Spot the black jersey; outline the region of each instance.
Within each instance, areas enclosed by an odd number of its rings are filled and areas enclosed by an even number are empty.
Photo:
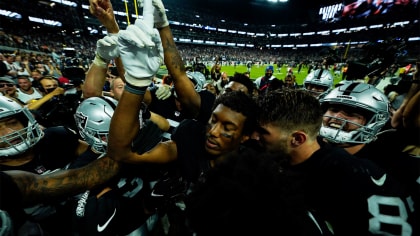
[[[307,179],[305,190],[309,206],[317,212],[321,217],[329,222],[336,235],[412,235],[415,225],[409,195],[399,182],[371,161],[357,158],[347,153],[344,149],[323,145],[321,149],[317,151],[306,161],[291,168],[305,174]]]
[[[171,126],[169,131],[164,134],[165,139],[168,140],[170,139],[170,135],[172,134],[174,129],[178,126],[181,121],[187,118],[183,112],[177,108],[174,95],[173,95],[168,98],[164,100],[161,100],[156,97],[155,92],[157,88],[152,88],[150,91],[152,95],[152,103],[148,107],[151,111],[164,117],[168,120]],[[215,95],[210,92],[206,90],[201,90],[199,94],[201,98],[201,104],[198,116],[196,119],[197,120],[204,123],[208,122],[211,115],[212,109],[213,104],[215,100]]]
[[[415,143],[418,142],[418,137],[412,137],[413,134],[408,133],[403,130],[388,130],[379,135],[376,140],[366,145],[358,152],[353,155],[357,157],[370,160],[382,168],[401,182],[414,191],[412,194],[419,195],[420,191],[420,183],[416,181],[420,180],[420,157],[418,154],[410,152],[410,148],[415,146]],[[411,140],[416,140],[413,145],[409,145]]]
[[[89,190],[84,193],[77,196],[74,201],[72,213],[73,217],[73,228],[79,236],[106,235],[139,235],[140,232],[147,232],[146,222],[152,215],[145,213],[143,201],[150,194],[153,181],[158,180],[166,171],[166,166],[161,164],[149,164],[135,165],[123,164],[120,173],[105,184]],[[145,152],[151,149],[160,142],[163,133],[155,123],[147,120],[143,125],[138,134],[133,142],[133,150],[139,153]],[[79,164],[84,162],[83,160],[96,158],[100,155],[88,150],[83,156]],[[97,197],[105,188],[111,189],[104,194]]]
[[[75,132],[63,126],[57,126],[44,129],[44,137],[33,147],[34,157],[31,161],[20,166],[8,166],[0,165],[0,170],[22,170],[43,175],[62,169],[66,169],[71,162],[77,158],[76,151],[79,144],[79,137]],[[64,209],[67,207],[64,203],[65,198],[29,206],[24,209],[27,215],[30,216],[31,221],[38,222],[43,230],[51,234],[54,234],[58,232],[62,233],[68,225],[66,219],[71,219],[69,214],[65,215],[61,215],[61,213],[70,212]]]
[[[356,157],[370,160],[382,168],[388,173],[394,177],[407,188],[413,201],[413,209],[420,223],[420,157],[416,152],[412,152],[412,148],[415,148],[415,145],[418,141],[419,136],[412,136],[415,135],[419,135],[402,129],[394,129],[383,131],[376,140],[366,145],[358,152],[354,154]],[[413,145],[409,144],[413,141]]]
[[[149,90],[151,91],[150,92],[152,97],[152,102],[148,105],[148,109],[153,112],[162,116],[168,119],[178,122],[182,121],[185,118],[183,114],[177,109],[175,101],[175,98],[172,94],[169,98],[162,100],[158,99],[155,94],[158,87],[154,87]]]
[[[187,119],[182,121],[179,125],[174,131],[172,136],[172,140],[176,143],[178,155],[177,164],[181,173],[182,177],[189,182],[195,182],[202,173],[210,168],[210,159],[206,158],[207,154],[205,147],[205,143],[206,135],[205,137],[206,128],[204,124],[195,120]]]
[[[22,197],[20,192],[18,188],[11,178],[11,177],[4,173],[5,172],[0,172],[0,235],[16,235],[16,232],[27,218],[27,216],[23,210],[22,201]]]

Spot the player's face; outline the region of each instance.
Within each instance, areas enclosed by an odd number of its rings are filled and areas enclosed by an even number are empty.
[[[366,118],[359,112],[355,108],[347,106],[339,105],[331,105],[327,110],[324,115],[323,120],[323,125],[334,128],[341,129],[346,132],[358,129],[362,125],[366,125]]]
[[[261,125],[258,129],[259,139],[262,144],[268,152],[275,153],[289,153],[289,146],[288,144],[291,138],[291,135],[285,130],[283,130],[279,127],[272,124],[264,124],[266,125]]]
[[[16,144],[22,142],[21,138],[18,137],[17,135],[15,140],[10,140],[10,136],[6,138],[7,135],[13,134],[12,133],[23,129],[24,127],[20,121],[15,117],[9,117],[0,120],[0,148],[2,148],[10,146],[9,144],[4,141],[6,140],[12,144]]]
[[[328,89],[324,86],[313,84],[307,83],[305,86],[307,90],[320,94],[319,93],[325,92]]]
[[[214,156],[219,156],[225,154],[238,148],[240,144],[250,137],[242,135],[246,117],[242,114],[232,110],[228,107],[221,104],[219,104],[213,111],[211,118],[209,120],[207,128],[207,139],[205,144],[205,148],[208,153]]]

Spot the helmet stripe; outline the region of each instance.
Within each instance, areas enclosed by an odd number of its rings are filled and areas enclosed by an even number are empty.
[[[351,93],[355,88],[355,87],[359,85],[359,83],[351,83],[346,89],[343,93],[343,95],[350,95]]]

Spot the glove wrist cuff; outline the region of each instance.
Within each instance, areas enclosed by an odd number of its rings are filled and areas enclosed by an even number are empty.
[[[133,94],[140,95],[144,95],[146,93],[147,87],[148,86],[142,87],[140,87],[132,85],[128,83],[126,83],[125,86],[124,90]]]
[[[93,61],[94,64],[100,67],[105,69],[106,68],[107,68],[110,61],[105,59],[101,57],[96,53],[95,57]]]
[[[168,26],[169,26],[169,22],[158,22],[160,23],[155,23],[155,28],[159,30]]]

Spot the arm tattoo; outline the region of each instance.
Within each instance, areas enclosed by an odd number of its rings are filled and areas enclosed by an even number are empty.
[[[166,63],[171,67],[174,69],[178,69],[182,71],[185,71],[185,66],[180,55],[175,43],[173,40],[165,39],[166,43],[165,44],[164,51],[167,55],[165,58],[165,63]]]
[[[24,203],[35,203],[64,196],[73,195],[104,183],[117,174],[120,168],[120,163],[115,161],[108,157],[105,157],[98,159],[84,167],[75,169],[66,170],[62,170],[46,175],[37,175],[29,172],[19,171],[6,171],[6,173],[10,175],[21,191]]]

